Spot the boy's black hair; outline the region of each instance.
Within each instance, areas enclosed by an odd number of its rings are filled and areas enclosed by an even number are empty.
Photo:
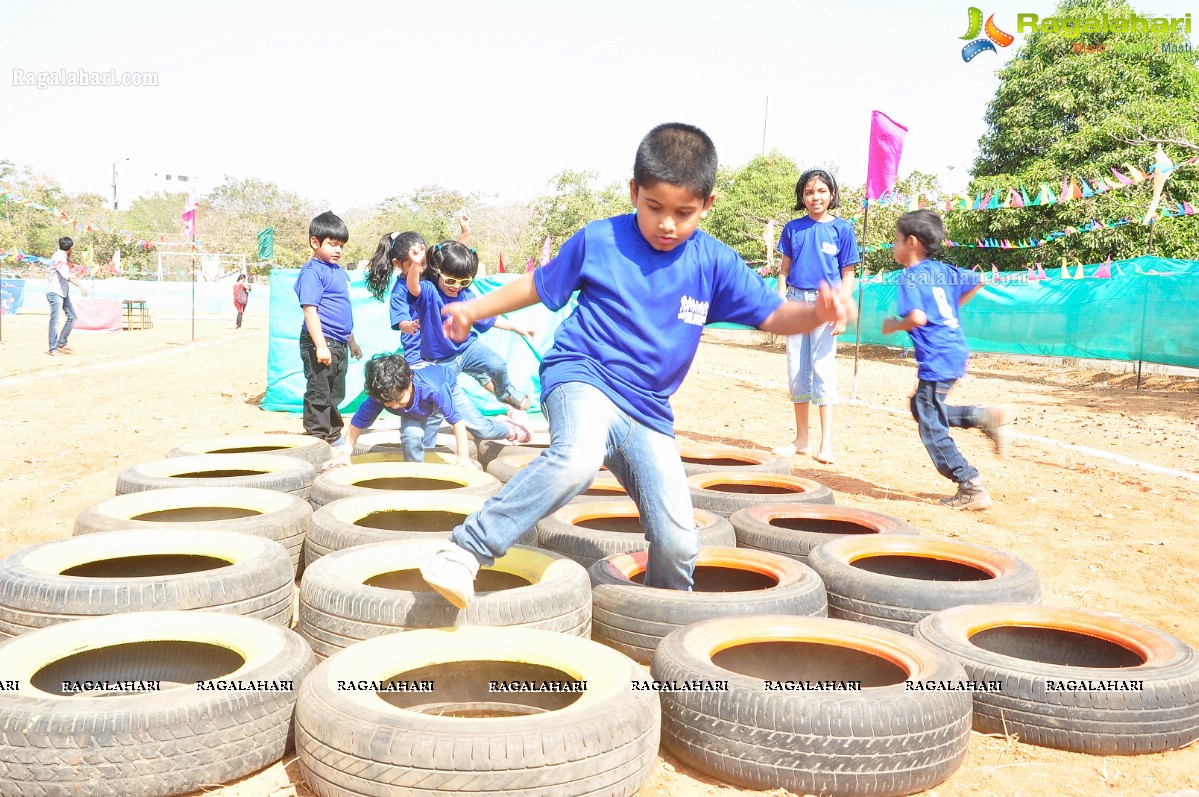
[[[828,210],[838,209],[839,205],[839,190],[835,178],[826,170],[819,168],[814,168],[804,171],[796,185],[796,204],[794,211],[806,210],[803,200],[804,189],[808,182],[814,178],[818,179],[825,183],[830,190],[830,200]]]
[[[345,243],[349,242],[349,233],[345,222],[339,217],[330,211],[326,211],[312,219],[309,229],[309,237],[317,239],[318,243],[323,243],[326,239]]]
[[[364,389],[368,397],[380,403],[385,403],[397,400],[400,394],[411,386],[413,377],[411,367],[400,354],[378,354],[368,360],[364,367]]]
[[[637,150],[632,177],[639,187],[652,187],[660,182],[684,188],[705,202],[712,194],[715,183],[718,163],[716,149],[710,137],[697,127],[681,123],[665,123],[654,128],[642,140]]]
[[[426,258],[428,265],[427,275],[431,281],[436,281],[441,274],[456,278],[474,278],[478,272],[478,257],[475,250],[457,241],[445,241],[428,250]]]
[[[73,247],[74,241],[70,237],[64,236],[58,240],[58,248],[63,251],[68,251]]]
[[[921,209],[906,213],[897,220],[896,229],[902,237],[915,236],[924,248],[927,257],[931,259],[937,255],[941,247],[945,234],[943,223],[939,215],[930,209]]]
[[[368,264],[365,281],[369,292],[374,299],[382,301],[394,269],[391,260],[395,259],[402,263],[407,260],[410,249],[417,244],[426,245],[425,239],[417,232],[392,232],[383,235]]]

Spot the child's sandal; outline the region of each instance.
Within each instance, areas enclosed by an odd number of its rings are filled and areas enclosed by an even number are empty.
[[[518,444],[522,444],[530,442],[532,438],[532,434],[528,428],[509,419],[508,423],[511,429],[507,439],[511,442]]]

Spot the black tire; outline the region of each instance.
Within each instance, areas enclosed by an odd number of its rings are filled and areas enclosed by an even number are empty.
[[[378,492],[374,495],[363,495],[334,501],[318,509],[313,516],[312,527],[306,539],[304,554],[307,566],[331,552],[359,545],[389,541],[447,539],[455,527],[463,522],[468,515],[479,510],[485,499],[480,496],[435,493],[419,494]],[[517,544],[535,546],[537,542],[537,533],[534,527],[519,538]]]
[[[369,431],[359,435],[352,452],[353,455],[378,454],[397,454],[402,458],[402,447],[400,441],[400,434],[398,430]],[[445,452],[455,452],[455,437],[451,434],[438,434],[434,450]],[[468,438],[468,455],[475,459],[478,453],[476,443]],[[426,462],[430,461],[426,455]]]
[[[755,789],[786,789],[797,793],[847,797],[889,797],[920,792],[946,780],[964,760],[969,740],[971,699],[968,692],[908,690],[908,681],[963,682],[966,675],[959,664],[937,649],[895,632],[837,620],[776,616],[707,620],[669,634],[656,651],[651,671],[655,683],[669,685],[691,683],[727,685],[726,690],[662,691],[664,746],[684,763],[728,783]],[[795,684],[859,685],[860,689],[795,690]],[[785,687],[767,691],[767,682]]]
[[[209,454],[193,456],[169,458],[140,464],[126,469],[118,476],[116,490],[118,495],[150,490],[183,487],[250,487],[291,493],[307,499],[316,473],[314,465],[299,459],[268,454]]]
[[[499,440],[486,440],[478,442],[478,460],[485,470],[495,459],[524,451],[541,451],[549,447],[550,443],[548,433],[534,433],[530,442],[519,445]]]
[[[572,499],[569,503],[588,503],[600,500],[630,500],[627,492],[612,473],[601,472],[593,480],[587,490]]]
[[[646,587],[636,579],[644,578],[648,559],[646,551],[615,555],[596,562],[588,571],[593,588],[593,638],[616,649],[643,664],[649,664],[661,640],[672,631],[700,621],[719,617],[770,614],[824,617],[828,614],[824,585],[811,568],[779,555],[743,549],[710,546],[701,548],[696,561],[693,592]]]
[[[1124,618],[1079,609],[1005,604],[953,608],[929,616],[917,626],[914,636],[948,653],[961,663],[972,680],[999,683],[1001,689],[974,693],[974,728],[980,732],[1017,737],[1021,742],[1094,755],[1117,755],[1153,753],[1186,747],[1199,739],[1199,651],[1170,634]],[[1064,688],[1102,684],[1107,688]]]
[[[26,548],[0,560],[0,637],[9,637],[83,617],[133,612],[172,610],[205,610],[252,616],[287,628],[292,618],[294,575],[286,550],[276,542],[244,533],[216,531],[183,531],[166,535],[153,535],[134,530],[107,532],[58,540]]]
[[[315,509],[341,498],[375,494],[386,491],[401,495],[412,496],[431,493],[442,495],[477,495],[485,498],[498,493],[502,486],[493,476],[471,469],[448,465],[400,462],[382,462],[331,468],[321,473],[313,482],[310,500]]]
[[[825,504],[762,504],[735,511],[729,517],[736,533],[738,547],[749,548],[777,553],[797,560],[806,564],[811,550],[825,542],[845,536],[880,534],[919,535],[919,530],[904,521],[887,514],[860,509]]]
[[[792,503],[835,504],[833,492],[826,486],[812,480],[787,474],[729,471],[725,470],[687,476],[693,507],[707,510],[726,517],[741,509],[762,504]]]
[[[168,457],[192,456],[210,454],[261,453],[296,457],[318,467],[332,457],[331,447],[322,439],[308,435],[292,434],[246,434],[227,437],[206,439],[178,446],[168,453]]]
[[[605,499],[597,501],[578,503],[569,503],[553,514],[539,521],[535,528],[539,547],[559,552],[589,569],[598,560],[616,554],[648,549],[649,544],[640,522],[639,510],[632,500]],[[694,512],[700,545],[734,547],[736,537],[727,519],[697,508]],[[597,522],[608,528],[591,528],[580,524]]]
[[[78,535],[124,529],[163,532],[178,530],[221,530],[247,533],[276,541],[288,550],[294,572],[300,567],[304,539],[311,525],[313,510],[307,501],[296,495],[264,489],[236,487],[182,487],[131,493],[104,500],[87,508],[76,517],[73,534]]]
[[[1038,575],[1025,561],[1000,550],[959,541],[898,535],[842,538],[818,546],[809,557],[809,564],[824,580],[828,596],[830,617],[877,625],[910,634],[917,623],[931,613],[959,605],[999,603],[1039,603],[1041,594]]]
[[[410,540],[369,544],[338,551],[322,558],[306,571],[301,587],[297,630],[307,639],[318,657],[327,657],[356,642],[389,633],[424,628],[475,626],[527,627],[587,637],[591,627],[591,586],[584,568],[555,553],[516,545],[490,567],[482,568],[476,583],[476,597],[465,610],[458,610],[425,584],[416,569],[442,546],[439,542]]]
[[[0,691],[0,779],[5,797],[163,797],[197,791],[243,777],[283,758],[298,687],[315,662],[307,643],[296,633],[256,619],[208,612],[147,612],[86,619],[38,630],[0,644],[0,672],[19,685],[15,691]],[[159,682],[162,691],[85,694],[63,692],[61,682]],[[197,682],[225,684],[224,691],[198,690]]]
[[[368,453],[360,454],[353,454],[350,459],[350,464],[365,464],[385,462],[406,462],[403,453],[399,448],[393,450],[382,447],[378,447]],[[426,449],[424,453],[424,463],[431,464],[455,465],[458,457],[449,448],[436,447],[431,449]]]
[[[705,444],[684,440],[677,440],[677,445],[686,475],[715,472],[757,472],[789,475],[791,471],[789,460],[770,452],[726,446]]]
[[[447,630],[411,631],[363,641],[325,660],[302,685],[296,711],[296,743],[301,772],[308,785],[322,797],[398,794],[437,797],[454,794],[538,797],[589,795],[633,796],[648,779],[657,761],[661,715],[657,694],[632,690],[632,681],[644,672],[627,657],[589,640],[532,629],[470,627]],[[585,692],[489,692],[489,681],[586,682]],[[430,682],[434,692],[338,691],[337,685],[372,682]]]
[[[516,446],[494,458],[485,466],[486,472],[492,475],[502,483],[506,483],[544,452],[547,448]]]

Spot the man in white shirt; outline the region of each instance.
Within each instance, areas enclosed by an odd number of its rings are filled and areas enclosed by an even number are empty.
[[[49,272],[46,295],[50,306],[49,337],[49,355],[54,356],[74,353],[67,346],[67,341],[76,319],[76,314],[69,295],[69,285],[73,284],[80,289],[83,296],[87,297],[87,290],[70,272],[69,255],[73,246],[73,239],[63,236],[58,243],[59,249],[54,254],[48,267]],[[56,334],[60,313],[64,310],[66,319],[61,331]]]

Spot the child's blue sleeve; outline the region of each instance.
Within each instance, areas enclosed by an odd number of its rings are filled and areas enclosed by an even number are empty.
[[[368,397],[360,406],[350,421],[351,425],[360,429],[365,429],[370,427],[378,417],[383,409],[383,406],[374,400]]]
[[[840,240],[838,251],[839,268],[845,268],[860,263],[860,254],[855,232],[851,224],[847,222],[839,228]]]
[[[389,315],[392,329],[398,330],[400,322],[412,320],[414,316],[409,301],[406,283],[400,278],[395,284],[391,293],[389,304]]]
[[[456,386],[456,382],[454,385],[446,384],[441,385],[433,394],[434,402],[445,418],[446,423],[453,425],[463,420],[462,416],[453,399],[453,391]]]
[[[707,323],[728,322],[757,327],[783,303],[776,291],[770,289],[761,277],[746,265],[742,258],[727,248],[719,257],[716,270],[716,282],[707,316]]]
[[[909,274],[905,271],[900,277],[897,284],[897,312],[900,317],[905,317],[913,310],[921,307],[919,292],[912,282]]]
[[[784,225],[777,247],[777,251],[785,256],[794,260],[793,244],[791,238],[790,231],[795,221],[791,221]]]
[[[295,285],[295,290],[298,297],[300,306],[318,306],[326,288],[314,268],[302,269]]]
[[[552,310],[558,310],[565,306],[575,291],[579,290],[584,283],[583,268],[585,257],[585,227],[566,241],[560,249],[558,254],[550,263],[534,271],[534,283],[542,303]]]

